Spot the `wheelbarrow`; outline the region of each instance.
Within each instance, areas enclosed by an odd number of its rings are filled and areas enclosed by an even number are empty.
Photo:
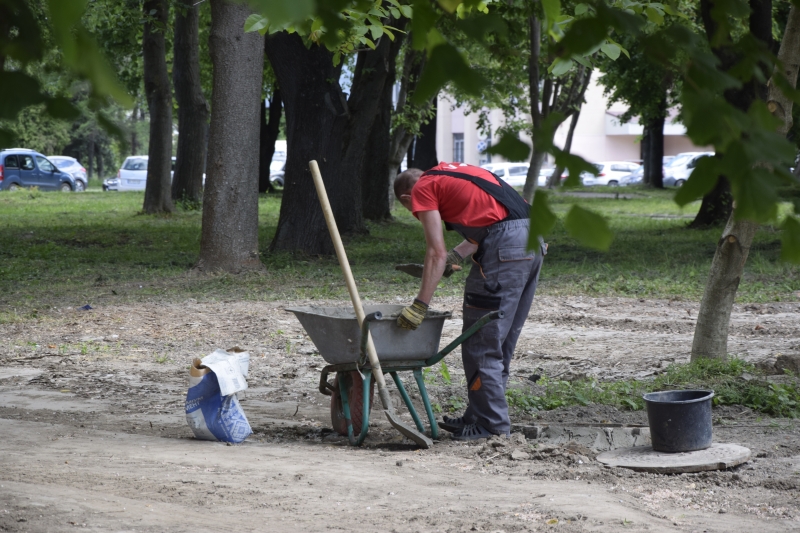
[[[356,315],[352,308],[329,307],[303,307],[286,309],[295,314],[328,365],[321,370],[319,392],[331,397],[331,420],[334,430],[347,437],[351,445],[360,446],[368,435],[371,403],[374,387],[371,365],[367,356],[367,340],[371,334],[382,372],[391,376],[419,432],[425,434],[425,428],[398,374],[401,370],[413,373],[429,423],[431,439],[438,439],[439,432],[423,377],[423,369],[434,365],[492,320],[503,317],[502,311],[493,311],[487,314],[443,349],[439,350],[440,339],[445,319],[451,318],[451,313],[429,310],[426,318],[417,330],[411,331],[397,327],[396,322],[403,305],[374,305],[365,307],[366,315],[360,329]],[[331,373],[337,374],[332,384],[327,380]]]

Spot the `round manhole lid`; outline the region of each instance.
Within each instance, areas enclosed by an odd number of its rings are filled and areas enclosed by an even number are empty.
[[[605,452],[597,456],[597,460],[607,466],[627,468],[637,471],[660,473],[686,473],[725,469],[741,464],[749,460],[751,453],[749,449],[735,444],[725,444],[713,443],[710,448],[696,451],[677,453],[658,452],[647,446],[620,448]]]

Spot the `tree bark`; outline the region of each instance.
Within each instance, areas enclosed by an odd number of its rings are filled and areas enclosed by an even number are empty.
[[[138,122],[139,105],[137,101],[133,109],[131,116],[131,128],[130,155],[138,155],[139,145],[137,122]]]
[[[436,145],[437,116],[438,104],[438,93],[432,100],[430,105],[433,111],[433,115],[427,123],[423,123],[420,129],[420,134],[415,138],[414,145],[413,161],[409,161],[408,168],[418,168],[424,171],[438,165],[439,161],[437,156]]]
[[[405,52],[403,67],[396,107],[396,113],[406,113],[406,102],[415,89],[422,69],[425,63],[425,54],[415,51],[409,45]],[[399,124],[394,127],[391,136],[390,147],[389,170],[388,175],[390,183],[390,187],[399,172],[403,158],[407,156],[407,163],[413,161],[413,154],[412,149],[414,137],[403,124]],[[408,109],[409,115],[418,110]]]
[[[279,135],[280,127],[280,121],[282,114],[282,103],[280,89],[274,84],[272,96],[270,99],[269,115],[262,101],[260,105],[261,110],[260,125],[259,172],[259,193],[273,192],[274,190],[270,181],[270,166],[275,150],[275,143]]]
[[[98,179],[103,180],[104,178],[104,163],[103,152],[101,144],[95,143],[97,163],[97,169]],[[89,179],[88,174],[87,176],[87,182]]]
[[[644,158],[643,162],[644,166],[643,181],[648,187],[660,189],[664,189],[663,182],[664,132],[665,117],[661,116],[650,121],[645,125],[645,134],[647,138],[647,149],[644,153]]]
[[[179,133],[174,174],[172,179],[171,192],[171,200],[199,206],[202,199],[203,175],[205,169],[208,134],[208,122],[209,108],[202,91],[200,76],[198,28],[198,7],[193,5],[193,0],[181,0],[176,8],[174,28],[174,46],[173,79],[178,107],[178,125]]]
[[[87,179],[91,179],[93,177],[93,173],[95,150],[94,135],[93,133],[89,135],[87,153],[88,164],[87,169]]]
[[[357,61],[350,98],[346,101],[338,81],[341,67],[333,67],[331,52],[315,44],[307,49],[299,35],[282,32],[267,37],[267,53],[282,91],[286,116],[288,153],[280,217],[271,250],[299,251],[314,255],[334,253],[312,182],[308,162],[313,159],[318,161],[338,228],[342,234],[366,233],[362,204],[361,173],[366,152],[367,138],[372,127],[387,73],[386,63],[392,41],[382,38],[375,51],[360,53]]]
[[[727,357],[727,344],[731,310],[758,224],[747,220],[737,220],[734,207],[716,250],[698,316],[692,347],[691,359]],[[800,11],[792,3],[777,58],[789,83],[795,88],[800,67]],[[782,122],[777,131],[785,136],[791,128],[793,102],[782,93],[775,83],[767,83],[764,91],[754,85],[752,92],[754,97],[765,93],[769,110]],[[767,17],[771,17],[771,1],[751,0],[751,30],[755,37],[769,44],[771,40],[771,25],[764,22]]]
[[[247,270],[263,269],[258,250],[258,193],[259,103],[261,98],[264,48],[263,37],[256,32],[244,33],[244,22],[251,12],[247,6],[225,0],[211,0],[211,23],[209,46],[213,70],[212,105],[206,187],[203,197],[203,210],[200,257],[197,266],[199,270],[214,271],[218,270],[235,273]]]
[[[168,18],[168,0],[146,0],[142,5],[145,19],[143,39],[144,85],[150,117],[150,133],[148,153],[149,158],[143,207],[143,211],[149,214],[170,212],[174,210],[171,194],[172,118],[172,93],[165,59],[166,53],[165,34]]]
[[[733,198],[730,189],[730,185],[728,181],[724,176],[720,176],[713,190],[703,197],[699,210],[695,218],[687,227],[691,229],[703,229],[724,224],[730,216],[733,209]]]
[[[571,148],[575,129],[580,116],[580,109],[572,115],[567,135],[563,149],[566,153],[571,153]],[[551,188],[555,187],[560,181],[560,177],[564,171],[563,165],[556,165],[551,175],[548,179],[548,187]],[[541,169],[541,162],[540,167]],[[537,180],[538,182],[538,175]]]

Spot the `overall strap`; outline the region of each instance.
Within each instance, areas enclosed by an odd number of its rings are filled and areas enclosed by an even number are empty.
[[[500,178],[487,170],[481,169],[495,177],[499,184],[494,184],[489,181],[473,175],[466,173],[438,170],[431,170],[427,171],[422,175],[442,175],[469,181],[480,188],[505,207],[508,211],[508,215],[504,220],[528,219],[530,215],[530,205],[518,194],[516,190]]]

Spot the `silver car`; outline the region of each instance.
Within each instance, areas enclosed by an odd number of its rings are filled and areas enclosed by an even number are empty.
[[[78,160],[72,157],[55,155],[57,156],[47,156],[47,159],[53,163],[60,171],[71,175],[75,183],[75,191],[78,192],[85,191],[88,183],[87,172]]]

